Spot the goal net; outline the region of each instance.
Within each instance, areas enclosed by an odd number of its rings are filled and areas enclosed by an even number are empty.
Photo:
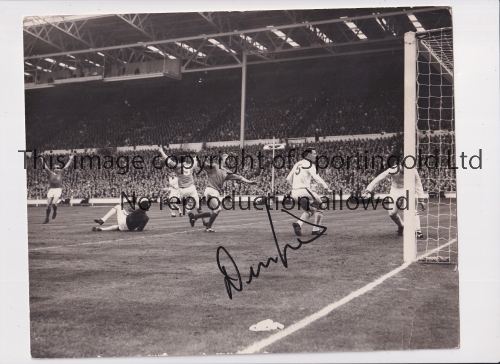
[[[417,258],[422,262],[433,263],[452,263],[457,261],[457,228],[455,150],[454,90],[453,75],[453,40],[451,27],[436,30],[414,33],[406,33],[405,38],[405,155],[415,155],[418,170],[427,199],[427,208],[424,212],[414,206],[405,212],[405,261],[411,261]],[[423,236],[419,239],[414,232],[418,221],[414,217],[418,212]],[[405,176],[405,186],[411,186],[410,176]]]

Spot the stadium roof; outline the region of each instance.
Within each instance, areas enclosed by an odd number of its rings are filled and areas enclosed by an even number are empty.
[[[98,15],[76,15],[32,16],[24,18],[24,56],[25,74],[37,69],[52,69],[79,65],[83,67],[98,64],[109,66],[168,58],[181,60],[181,73],[207,70],[241,67],[244,52],[247,54],[247,64],[256,64],[364,53],[399,50],[403,49],[403,35],[409,31],[417,31],[417,26],[428,30],[452,26],[451,8],[444,7],[289,10],[230,12],[164,13]]]

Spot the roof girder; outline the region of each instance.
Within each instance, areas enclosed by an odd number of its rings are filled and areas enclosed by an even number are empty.
[[[322,49],[330,55],[344,46],[368,45],[379,42],[391,40],[400,41],[400,33],[405,30],[404,15],[446,9],[446,6],[381,12],[344,18],[331,18],[306,22],[314,11],[282,11],[286,18],[282,16],[277,26],[267,27],[259,27],[243,30],[233,30],[245,17],[245,12],[238,18],[229,16],[225,17],[218,12],[200,12],[198,16],[214,29],[215,33],[192,36],[176,36],[180,33],[175,30],[176,25],[167,30],[158,24],[157,18],[151,18],[150,14],[117,14],[118,17],[149,40],[145,42],[99,46],[95,45],[107,43],[102,36],[97,38],[85,33],[83,28],[87,20],[80,20],[81,24],[75,24],[76,20],[54,19],[52,23],[49,18],[40,18],[52,27],[89,47],[89,49],[67,50],[62,40],[45,26],[38,30],[34,24],[24,28],[26,33],[51,45],[60,52],[24,57],[25,60],[44,57],[55,57],[69,53],[75,55],[90,52],[110,53],[111,57],[118,60],[117,52],[127,57],[124,49],[131,53],[129,60],[156,59],[148,54],[147,47],[153,45],[159,48],[163,53],[167,53],[186,61],[183,67],[183,72],[199,66],[211,68],[225,64],[232,67],[235,63],[242,64],[236,53],[246,52],[265,61],[280,61],[296,59],[304,59],[302,55],[287,57],[297,51],[305,52]],[[342,22],[353,21],[361,29],[363,20],[381,18],[387,19],[386,31],[387,37],[383,39],[373,39],[359,40],[356,34],[348,29]],[[304,27],[323,25],[320,29],[323,35],[328,27],[334,26],[340,30],[330,36],[331,30],[327,36],[335,42],[323,45],[318,35]],[[271,34],[274,30],[282,30],[289,39],[294,28],[301,29],[297,35],[300,47],[287,46],[286,39],[280,40]],[[223,53],[219,47],[207,41],[210,37],[215,39],[228,51]],[[237,34],[253,38],[251,44],[240,37],[233,38]],[[195,52],[184,49],[176,43],[184,43],[190,46]],[[260,49],[255,46],[256,41],[265,46],[266,50]],[[202,60],[196,56],[203,51],[207,56]],[[203,29],[203,24],[198,21],[196,27]],[[280,24],[287,19],[292,23]],[[247,16],[245,23],[249,25]],[[201,40],[201,44],[193,41]],[[229,46],[226,41],[229,36]],[[310,45],[302,46],[305,42]]]

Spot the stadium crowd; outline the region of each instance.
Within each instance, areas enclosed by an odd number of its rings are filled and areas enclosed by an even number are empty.
[[[122,174],[116,169],[70,167],[63,183],[63,197],[89,198],[119,197],[122,192],[151,197],[159,195],[166,184],[167,171],[154,169],[150,161],[159,153],[154,148],[160,143],[181,144],[197,142],[227,141],[240,140],[241,91],[241,74],[227,73],[184,74],[181,82],[110,83],[98,88],[81,88],[68,93],[64,87],[26,93],[26,149],[42,151],[97,148],[99,156],[103,157],[116,147],[150,146],[151,150],[139,150],[112,153],[114,158],[141,155],[145,161],[143,169],[130,168],[127,173]],[[246,90],[246,114],[245,140],[301,137],[346,135],[346,140],[327,142],[323,141],[302,145],[297,153],[307,147],[316,147],[319,155],[351,157],[359,154],[389,156],[397,139],[382,136],[378,138],[349,140],[349,135],[403,132],[403,110],[402,73],[382,62],[376,73],[366,67],[358,67],[339,63],[334,67],[329,63],[316,67],[289,68],[278,66],[249,73]],[[439,104],[432,97],[423,97],[419,105],[420,128],[428,133],[420,142],[430,154],[436,146],[454,148],[453,134],[432,134],[433,130],[452,128],[452,113],[453,99],[449,97]],[[374,168],[341,167],[335,168],[331,166],[319,172],[331,187],[346,194],[360,195],[368,184],[381,170],[379,165]],[[246,167],[239,171],[244,177],[257,180],[258,184],[253,186],[229,182],[226,187],[229,194],[233,189],[240,194],[259,195],[271,192],[271,170],[268,157],[262,169]],[[425,190],[430,191],[456,191],[454,169],[420,170]],[[28,198],[43,199],[47,191],[47,178],[40,165],[34,170],[33,161],[28,160]],[[285,179],[290,167],[287,162],[285,168],[276,169],[275,190],[277,194],[285,194],[289,188]],[[207,148],[205,144],[199,156],[223,152],[240,155],[240,147]],[[208,179],[203,171],[195,177],[199,194],[203,192]],[[245,153],[256,159],[263,145],[246,146]],[[377,192],[388,192],[390,187],[388,180],[379,185]],[[437,113],[446,116],[447,122],[435,122]],[[342,72],[340,68],[349,66],[348,72]],[[282,153],[288,154],[289,145]]]
[[[349,135],[366,134],[386,132],[397,132],[403,130],[403,106],[402,93],[392,92],[384,92],[386,93],[370,94],[363,98],[355,97],[339,94],[331,96],[327,99],[326,105],[317,119],[308,126],[304,133],[305,136],[311,136],[316,134],[324,136],[335,135]]]
[[[311,143],[297,147],[290,164],[287,157],[292,146],[275,153],[284,157],[285,164],[277,157],[275,164],[275,192],[280,195],[289,192],[290,187],[286,181],[286,176],[304,149],[313,147],[317,149],[318,155],[329,158],[329,166],[325,166],[325,159],[320,160],[320,165],[326,167],[319,172],[327,184],[338,192],[360,196],[372,179],[387,167],[386,163],[396,144],[397,137],[385,138],[381,137],[376,139],[346,140]],[[120,167],[115,163],[112,168],[104,169],[105,151],[98,152],[102,168],[98,168],[97,159],[92,160],[92,167],[86,157],[82,167],[82,155],[77,155],[76,169],[71,166],[66,173],[63,185],[63,198],[90,198],[120,197],[122,191],[126,194],[153,198],[163,194],[162,189],[167,186],[168,168],[157,169],[153,167],[153,158],[159,154],[157,150],[139,150],[113,153],[111,158],[115,161],[121,158]],[[197,153],[191,151],[169,150],[170,155],[177,153],[196,155],[203,160],[207,156],[218,156],[222,153],[227,153],[238,158],[236,165],[234,158],[229,161],[227,167],[249,179],[256,180],[259,184],[252,186],[231,181],[226,183],[226,194],[230,195],[234,189],[236,195],[259,195],[271,193],[272,170],[270,153],[262,151],[263,145],[253,145],[245,148],[245,155],[253,156],[253,169],[249,157],[245,161],[245,167],[241,167],[241,152],[238,146],[215,148],[207,148]],[[424,166],[420,172],[424,189],[429,192],[456,191],[455,170],[446,168],[428,169]],[[32,158],[27,159],[28,199],[42,199],[46,197],[47,189],[47,177],[39,160],[35,169]],[[453,147],[452,135],[426,137],[429,152],[439,145],[443,150],[441,155],[446,156],[445,147]],[[206,172],[199,173],[195,168],[195,181],[198,192],[202,196],[207,183]],[[390,180],[384,180],[375,192],[387,193],[390,188]],[[134,167],[131,160],[136,156],[141,156],[144,161],[140,169]],[[258,152],[262,153],[262,170],[259,166]],[[383,156],[382,167],[380,158],[375,158],[372,165],[372,156]],[[347,156],[351,156],[351,164],[347,168]],[[332,161],[333,156],[341,157],[345,161],[342,166],[340,157]],[[361,158],[359,166],[355,158],[358,154]],[[368,163],[365,169],[364,158],[366,154]],[[318,186],[318,193],[324,193]],[[128,157],[128,168],[126,161]]]
[[[57,94],[58,104],[53,105],[51,95],[27,94],[26,123],[27,148],[39,150],[151,145],[167,140],[172,143],[206,142],[240,140],[241,81],[237,79],[209,80],[201,82],[192,85],[187,82],[181,89],[171,86],[155,86],[154,90],[140,87],[117,91],[106,89],[89,92],[83,91],[79,94]],[[364,89],[335,88],[335,78],[322,74],[305,77],[298,80],[287,75],[256,76],[249,79],[246,96],[246,117],[245,140],[254,140],[271,138],[345,135],[402,131],[403,110],[402,91],[397,89],[390,89],[383,92]]]
[[[170,106],[154,107],[145,107],[141,112],[132,107],[129,113],[125,102],[123,106],[116,106],[117,112],[107,116],[100,113],[70,117],[51,114],[29,116],[26,129],[28,149],[55,149],[88,148],[115,146],[154,145],[163,140],[167,140],[171,143],[206,142],[239,140],[240,131],[240,111],[239,98],[224,98],[224,95],[197,99],[196,105],[180,102]],[[348,135],[402,131],[402,108],[394,108],[396,93],[384,98],[384,103],[378,103],[376,98],[363,101],[353,95],[331,96],[317,118],[309,118],[311,110],[318,106],[319,93],[300,94],[295,89],[276,95],[270,92],[248,97],[246,111],[246,140],[276,138],[338,135]]]

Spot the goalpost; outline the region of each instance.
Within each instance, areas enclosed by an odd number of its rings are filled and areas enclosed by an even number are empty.
[[[453,66],[453,40],[451,27],[416,33],[410,32],[405,34],[405,101],[404,124],[404,156],[414,156],[417,163],[416,167],[422,181],[424,192],[428,194],[426,212],[419,211],[424,239],[417,239],[415,232],[415,219],[416,207],[414,203],[409,203],[409,209],[404,211],[404,262],[410,262],[421,256],[420,261],[428,263],[452,263],[456,258],[457,221],[456,206],[455,138]],[[409,193],[409,201],[415,201],[415,182],[413,173],[405,173],[404,184]],[[406,166],[411,167],[411,159],[407,158]]]

